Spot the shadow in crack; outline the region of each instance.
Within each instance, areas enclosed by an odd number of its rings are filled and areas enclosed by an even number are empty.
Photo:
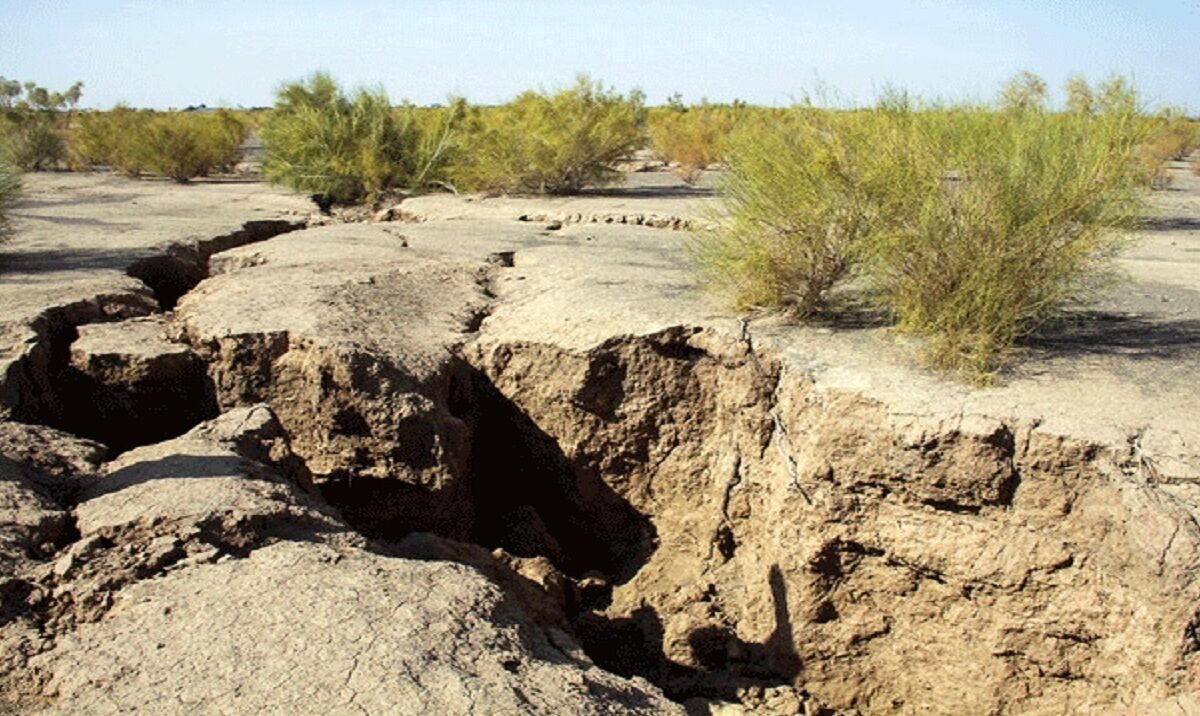
[[[1071,356],[1082,355],[1110,355],[1144,359],[1158,359],[1173,360],[1200,354],[1200,319],[1156,320],[1102,312],[1087,312],[1063,320],[1024,340],[1022,345],[1036,353]]]
[[[774,564],[767,574],[773,605],[774,629],[764,642],[748,642],[740,638],[731,627],[718,624],[702,625],[685,637],[693,665],[672,661],[666,654],[664,623],[657,611],[648,606],[639,607],[627,617],[609,618],[595,612],[578,616],[575,626],[588,654],[602,668],[627,677],[641,676],[659,685],[671,698],[679,700],[696,697],[736,700],[739,690],[750,687],[792,686],[803,666],[794,646],[794,636],[784,579],[778,566]]]
[[[482,374],[476,374],[471,388],[474,429],[470,471],[476,514],[473,539],[491,547],[500,547],[519,557],[545,556],[566,573],[577,578],[592,572],[601,572],[609,583],[624,583],[644,565],[658,545],[653,523],[612,490],[592,468],[571,462],[556,441],[502,394]],[[599,401],[608,405],[610,398]]]

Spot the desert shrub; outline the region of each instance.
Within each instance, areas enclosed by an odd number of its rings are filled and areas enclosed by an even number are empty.
[[[184,184],[193,178],[207,176],[215,171],[230,171],[240,155],[240,147],[246,136],[245,126],[231,113],[219,111],[211,115],[191,113],[164,113],[151,117],[141,125],[135,139],[140,146],[145,166],[148,170]]]
[[[410,142],[409,148],[402,159],[402,168],[406,179],[403,186],[412,190],[419,190],[431,186],[454,188],[450,183],[450,173],[453,167],[462,161],[465,150],[461,135],[461,125],[472,110],[462,98],[453,98],[447,106],[419,107],[406,104],[394,110]]]
[[[11,148],[4,139],[0,137],[0,243],[9,237],[8,209],[19,194],[21,186],[19,170],[11,161]]]
[[[1044,110],[1048,94],[1047,86],[1044,80],[1037,75],[1027,70],[1022,70],[1005,83],[1001,89],[999,99],[1000,108],[1007,112],[1024,113]]]
[[[0,77],[0,125],[10,149],[11,159],[19,168],[29,171],[57,168],[67,157],[63,134],[70,121],[71,112],[81,97],[82,83],[76,83],[63,92],[52,92],[32,82],[22,83]]]
[[[169,113],[139,112],[119,105],[110,111],[85,113],[79,116],[72,131],[70,144],[72,165],[78,168],[108,167],[132,177],[152,172],[185,183],[190,179],[232,169],[240,157],[240,147],[247,134],[246,126],[238,116],[224,109],[212,113],[176,112]]]
[[[61,134],[60,123],[54,116],[47,113],[34,113],[18,117],[10,122],[9,134],[12,145],[12,157],[15,164],[20,168],[27,171],[38,171],[55,168],[66,158],[66,146]]]
[[[1087,80],[1080,75],[1072,75],[1067,81],[1065,86],[1066,100],[1066,108],[1068,112],[1087,114],[1091,114],[1095,111],[1097,102],[1095,94]]]
[[[137,111],[123,105],[118,105],[106,112],[88,112],[77,115],[69,142],[71,166],[76,169],[91,169],[99,167],[108,167],[135,179],[147,170],[148,158],[143,138],[152,113]]]
[[[852,117],[812,108],[800,108],[782,121],[735,132],[729,139],[727,155],[728,174],[719,187],[725,206],[725,216],[715,217],[715,228],[695,234],[689,247],[706,285],[728,295],[737,308],[785,308],[805,317],[824,310],[830,289],[847,274],[857,245],[869,234],[878,218],[881,196],[869,157],[875,151],[873,134],[881,125],[870,116]]]
[[[1154,189],[1163,189],[1171,184],[1171,176],[1167,170],[1167,162],[1186,160],[1200,145],[1200,124],[1190,120],[1177,110],[1166,109],[1144,120],[1147,125],[1147,138],[1140,148],[1140,155],[1143,183]]]
[[[1147,126],[1126,102],[1110,102],[1094,115],[1085,113],[1050,114],[1027,103],[998,112],[986,107],[923,107],[899,94],[874,110],[825,112],[803,108],[787,125],[740,128],[729,142],[729,178],[719,188],[727,214],[715,230],[696,235],[692,250],[706,283],[727,293],[738,307],[790,308],[806,315],[826,308],[831,289],[843,278],[855,278],[847,285],[892,317],[898,330],[921,336],[928,363],[986,383],[1021,337],[1035,331],[1067,304],[1087,297],[1109,277],[1111,262],[1139,205],[1137,152]]]
[[[263,121],[261,131],[265,151],[264,174],[269,180],[315,196],[323,205],[359,203],[372,200],[386,190],[406,186],[413,177],[414,146],[417,142],[415,126],[393,110],[385,92],[358,89],[353,96],[347,96],[333,79],[325,74],[316,74],[308,80],[289,84],[279,90],[275,107]]]
[[[876,302],[894,316],[899,330],[925,336],[924,355],[931,365],[963,374],[979,382],[987,382],[1018,339],[1038,329],[1066,304],[1086,298],[1110,276],[1109,266],[1137,209],[1136,146],[1141,137],[1133,115],[1049,115],[1035,112],[996,114],[982,110],[925,111],[906,119],[908,125],[880,148],[889,182],[888,220],[866,242],[860,266]]]
[[[697,107],[687,108],[681,106],[656,109],[649,112],[647,122],[652,149],[662,158],[677,165],[677,174],[687,182],[694,181],[701,170],[719,161],[725,142],[733,129],[737,118],[737,112],[734,108],[703,104]]]
[[[609,183],[620,175],[611,166],[644,145],[644,98],[637,90],[625,95],[581,76],[573,87],[552,94],[525,92],[509,103],[498,107],[476,108],[465,121],[460,156],[450,172],[454,184],[460,188],[493,192],[525,192],[559,194],[576,192],[585,186]]]

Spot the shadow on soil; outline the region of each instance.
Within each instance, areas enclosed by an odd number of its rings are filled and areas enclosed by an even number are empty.
[[[68,248],[28,251],[0,250],[0,273],[9,274],[34,274],[67,271],[83,271],[99,269],[110,269],[122,271],[145,253],[128,250]],[[27,280],[19,276],[6,276],[5,281],[18,281]]]
[[[665,186],[611,187],[588,188],[579,192],[579,196],[591,196],[617,198],[703,198],[716,196],[714,191],[711,187],[680,185],[663,185]]]
[[[1147,231],[1191,231],[1200,230],[1200,219],[1189,217],[1150,217],[1142,220],[1139,226],[1140,229]]]
[[[1200,319],[1166,320],[1155,320],[1103,312],[1086,312],[1051,325],[1039,334],[1024,340],[1023,345],[1036,353],[1067,356],[1108,355],[1153,359],[1174,360],[1200,354]]]

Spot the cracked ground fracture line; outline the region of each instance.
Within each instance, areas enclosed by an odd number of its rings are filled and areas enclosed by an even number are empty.
[[[810,506],[814,504],[810,496],[800,484],[798,472],[795,462],[791,456],[792,448],[788,432],[776,409],[772,406],[767,412],[773,423],[774,430],[778,437],[775,443],[789,477],[788,489],[793,491],[798,492]],[[765,373],[760,364],[754,347],[749,325],[749,318],[744,316],[738,318],[739,333],[738,340],[746,345],[753,369],[761,376],[765,378]]]
[[[706,562],[711,562],[714,552],[720,539],[722,528],[728,527],[730,520],[728,512],[729,505],[734,491],[742,482],[741,473],[742,454],[739,443],[734,442],[733,447],[734,459],[730,476],[724,488],[720,510],[721,518],[718,524],[714,528],[709,540]]]

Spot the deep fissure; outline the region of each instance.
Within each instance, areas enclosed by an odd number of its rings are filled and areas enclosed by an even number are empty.
[[[22,422],[49,426],[105,444],[114,454],[175,437],[218,414],[214,390],[201,361],[190,355],[176,360],[170,375],[156,375],[154,367],[137,382],[107,377],[118,365],[101,366],[101,375],[91,375],[72,364],[71,352],[83,326],[134,319],[173,311],[179,300],[209,275],[209,260],[215,254],[305,228],[305,223],[285,220],[248,221],[237,231],[188,244],[175,244],[164,253],[135,261],[125,272],[150,288],[158,309],[139,303],[134,296],[97,297],[96,301],[49,311],[42,319],[40,340],[26,360],[27,379],[11,410],[12,417]],[[107,301],[109,306],[91,305]]]

